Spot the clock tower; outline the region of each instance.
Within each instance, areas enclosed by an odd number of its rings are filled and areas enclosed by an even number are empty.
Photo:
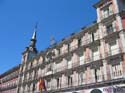
[[[37,28],[37,24],[34,29],[34,32],[32,37],[30,41],[30,45],[29,46],[25,48],[25,50],[22,54],[22,63],[24,63],[28,61],[29,60],[30,60],[37,55],[38,51],[37,52],[36,46],[37,38],[36,40]]]

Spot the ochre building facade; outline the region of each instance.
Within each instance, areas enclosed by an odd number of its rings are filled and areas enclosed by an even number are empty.
[[[60,42],[39,53],[36,48],[36,28],[35,30],[29,46],[28,46],[22,54],[22,62],[19,73],[18,84],[17,89],[17,93],[39,93],[38,86],[38,82],[41,77],[44,79],[47,89],[48,93],[125,93],[125,0],[101,0],[95,4],[94,7],[96,8],[97,14],[97,21],[89,26],[82,28],[80,32],[72,34],[70,37],[65,38]],[[44,89],[42,93],[45,93]]]
[[[60,42],[59,43],[54,45],[46,50],[38,54],[36,48],[35,49],[36,37],[36,33],[33,35],[30,46],[26,48],[26,49],[23,54],[22,61],[22,65],[20,71],[19,83],[18,88],[18,93],[30,93],[37,92],[37,84],[40,77],[41,77],[45,80],[47,89],[49,93],[124,93],[125,81],[125,1],[123,0],[101,0],[95,4],[94,7],[96,8],[97,12],[97,21],[91,25],[87,27],[80,29],[82,30],[78,33],[72,34],[71,36],[64,39]],[[31,57],[33,56],[34,58]]]
[[[16,66],[11,69],[0,75],[0,93],[17,93],[17,89],[18,79],[19,73],[20,65],[18,65]]]

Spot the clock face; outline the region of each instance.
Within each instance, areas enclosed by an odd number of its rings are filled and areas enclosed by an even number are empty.
[[[30,47],[30,50],[33,51],[33,49],[34,48]]]
[[[28,56],[28,60],[31,60],[35,55],[33,52],[29,52]]]

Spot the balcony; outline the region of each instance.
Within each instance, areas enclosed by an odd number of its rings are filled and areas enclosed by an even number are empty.
[[[88,47],[94,46],[98,46],[100,43],[100,39],[99,35],[97,35],[92,38],[86,39],[81,42],[81,46],[85,48]]]
[[[111,28],[106,30],[104,33],[103,40],[104,38],[107,42],[108,41],[113,38],[118,38],[120,30],[119,32],[118,30],[117,32],[116,27],[115,28],[111,27]]]
[[[77,62],[73,62],[72,64],[72,68],[77,68],[80,64],[78,60]]]
[[[31,82],[40,78],[40,77],[47,78],[51,78],[57,76],[55,77],[59,77],[63,74],[67,74],[65,75],[72,74],[72,71],[84,70],[82,69],[88,67],[88,66],[93,67],[92,64],[98,64],[100,67],[101,61],[100,63],[101,59],[100,55],[96,55],[91,58],[87,58],[84,60],[80,60],[83,61],[84,64],[81,64],[81,66],[79,61],[71,63],[71,64],[68,65],[70,66],[66,65],[61,65],[61,67],[56,67],[58,68],[53,69],[50,71],[41,73],[41,75],[38,75],[34,77],[29,79],[30,80],[26,80],[24,81],[28,82],[26,81]]]
[[[119,55],[123,53],[121,49],[120,48],[116,48],[114,49],[113,49],[109,51],[105,52],[105,57],[106,59],[111,58],[114,56],[114,57]]]
[[[95,54],[97,55],[94,55],[88,58],[85,58],[85,64],[87,64],[98,61],[102,60],[102,56],[99,54]]]
[[[108,14],[104,14],[101,18],[101,22],[104,23],[115,20],[115,15],[117,15],[112,12],[114,11],[109,11]]]
[[[82,46],[88,45],[88,44],[92,42],[91,39],[91,38],[83,40],[82,41]]]
[[[52,59],[54,60],[52,61],[58,62],[59,59],[62,58],[64,58],[68,56],[79,49],[78,45],[75,45],[69,48],[72,48],[68,50],[69,49],[63,50],[63,53],[62,53],[56,57]],[[56,61],[56,60],[57,60],[57,61]]]
[[[64,55],[64,54],[68,53],[68,49],[69,48],[65,49],[62,51],[60,55]],[[58,57],[58,56],[57,55],[57,57]]]
[[[88,88],[105,87],[103,86],[118,84],[122,82],[123,84],[125,81],[125,79],[124,79],[122,74],[118,74],[122,77],[120,77],[116,79],[111,79],[113,78],[107,79],[103,76],[108,76],[108,74],[105,75],[105,74],[102,75],[97,75],[97,79],[94,78],[96,77],[91,77],[87,79],[84,78],[82,82],[80,79],[79,79],[75,81],[76,80],[74,80],[68,84],[68,80],[65,81],[67,82],[63,82],[59,83],[59,87],[55,84],[56,85],[51,84],[53,85],[49,84],[52,85],[48,87],[50,88],[47,89],[49,93],[56,93],[68,91],[72,90],[76,91],[80,89],[83,89],[81,90]],[[57,83],[56,81],[55,83]]]
[[[111,79],[113,79],[122,78],[123,76],[123,74],[121,70],[119,70],[117,71],[112,73],[112,75]]]
[[[78,48],[78,44],[75,45],[70,47],[70,51],[72,51]]]
[[[58,73],[59,72],[64,71],[68,68],[67,65],[66,65],[59,67],[55,69],[54,68],[54,73]]]
[[[96,55],[94,55],[94,56],[90,58],[86,58],[83,60],[81,60],[81,63],[83,61],[83,64],[80,63],[80,61],[74,62],[66,65],[63,65],[54,69],[53,69],[51,73],[47,75],[47,73],[43,73],[46,74],[42,77],[48,77],[53,75],[53,76],[57,75],[55,76],[59,76],[63,73],[67,74],[71,74],[71,71],[74,71],[82,69],[88,67],[88,66],[93,67],[92,64],[96,64],[100,66],[102,65],[101,61],[102,59],[100,54]]]
[[[92,61],[93,62],[101,59],[101,55],[99,54],[94,55],[91,59]]]
[[[17,83],[11,83],[11,84],[3,86],[1,85],[0,89],[1,87],[1,91],[13,89],[16,89]]]
[[[12,73],[12,74],[7,76],[3,79],[0,80],[3,82],[3,83],[9,81],[13,79],[16,79],[18,76],[18,72],[14,73]]]
[[[107,14],[103,14],[102,19],[104,19],[112,15],[113,15],[113,11],[111,10],[107,10]],[[103,11],[103,13],[104,13],[104,12]]]
[[[51,71],[47,71],[45,74],[45,76],[48,76],[53,74],[53,73],[52,69]]]

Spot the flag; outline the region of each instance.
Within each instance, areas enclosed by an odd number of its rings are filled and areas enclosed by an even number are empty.
[[[40,79],[39,84],[39,91],[41,91],[41,93],[42,93],[43,88],[46,92],[46,90],[45,81],[42,79]]]

